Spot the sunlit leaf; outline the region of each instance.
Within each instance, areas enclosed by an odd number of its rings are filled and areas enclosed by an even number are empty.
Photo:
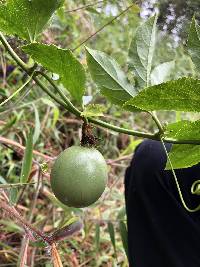
[[[172,72],[175,66],[175,62],[173,61],[169,61],[171,62],[167,62],[160,64],[154,68],[151,74],[151,85],[155,85],[160,84],[169,80],[170,75]]]
[[[104,106],[97,104],[90,104],[86,106],[85,105],[83,112],[82,111],[81,116],[86,117],[93,117],[104,116],[103,112],[107,111],[106,110],[105,106]]]
[[[192,122],[190,121],[184,120],[174,123],[168,124],[165,130],[165,137],[174,139],[182,141],[185,140],[200,140],[200,120]]]
[[[4,32],[7,34],[17,35],[20,37],[29,41],[34,41],[37,37],[42,31],[51,17],[55,11],[63,2],[62,0],[47,0],[43,1],[39,0],[9,0],[0,3],[0,31]]]
[[[199,112],[200,110],[200,80],[195,79],[191,78],[185,78],[185,77],[177,80],[173,80],[157,85],[152,86],[147,88],[140,92],[137,96],[133,98],[124,105],[135,106],[142,109],[150,111],[155,110],[167,110],[184,111]]]
[[[100,89],[101,93],[109,99],[113,104],[122,105],[126,101],[132,97],[136,95],[137,92],[133,86],[129,83],[125,74],[121,69],[117,62],[113,58],[106,54],[102,52],[92,49],[86,48],[87,54],[87,62],[89,70],[93,80],[97,84]]]
[[[176,144],[178,145],[173,145],[171,150],[169,154],[170,159],[172,163],[173,168],[176,169],[187,168],[192,166],[200,162],[200,145],[195,145],[179,144],[181,145]],[[172,168],[171,167],[169,161],[168,161],[166,165],[166,169],[168,170]]]
[[[49,45],[34,43],[23,47],[23,49],[26,53],[30,54],[33,59],[39,63],[44,67],[50,71],[59,75],[60,81],[70,93],[72,97],[82,103],[82,96],[84,95],[85,87],[86,76],[85,75],[85,71],[83,67],[70,50],[66,49],[61,49],[53,45]]]
[[[155,47],[156,32],[156,28],[157,16],[155,16],[150,18],[144,23],[138,27],[134,36],[131,43],[129,50],[129,69],[132,70],[138,79],[139,84],[141,88],[146,87],[150,85],[150,77],[152,65],[152,63]]]
[[[58,108],[56,107],[54,107],[53,110],[53,117],[52,128],[54,128],[59,118],[60,112]]]
[[[194,17],[191,23],[189,34],[187,46],[188,46],[188,51],[198,71],[200,71],[200,27],[197,23],[195,19]]]

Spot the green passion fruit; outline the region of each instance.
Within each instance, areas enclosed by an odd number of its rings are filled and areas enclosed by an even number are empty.
[[[52,168],[50,181],[53,192],[59,201],[68,206],[75,207],[86,207],[94,203],[102,194],[106,186],[108,174],[107,165],[104,158],[100,152],[94,148],[83,147],[79,146],[72,146],[61,153],[56,160]]]

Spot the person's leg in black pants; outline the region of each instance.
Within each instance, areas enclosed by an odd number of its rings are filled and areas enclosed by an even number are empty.
[[[183,206],[180,200],[172,172],[164,170],[167,158],[161,142],[149,140],[144,140],[137,148],[130,165],[126,170],[125,179],[125,195],[127,216],[128,234],[129,258],[130,267],[200,267],[200,212],[190,213]],[[176,173],[183,195],[185,201],[190,208],[196,208],[200,203],[200,196],[191,195],[191,187],[193,182],[200,179],[200,164],[190,168],[177,170]],[[169,152],[171,144],[165,144]]]

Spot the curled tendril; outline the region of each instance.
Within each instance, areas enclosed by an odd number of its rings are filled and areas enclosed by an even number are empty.
[[[192,213],[195,212],[199,211],[200,209],[200,204],[195,208],[194,209],[190,209],[185,202],[183,196],[175,171],[174,171],[172,163],[168,153],[166,147],[162,138],[161,137],[161,141],[166,154],[168,160],[170,165],[171,169],[176,185],[179,195],[180,199],[182,203],[182,204],[187,211]],[[194,182],[191,189],[192,193],[195,192],[196,195],[198,191],[198,195],[200,195],[200,180]],[[195,191],[192,191],[193,190]]]
[[[192,184],[191,190],[191,193],[196,195],[200,195],[200,180],[198,180],[196,181]]]

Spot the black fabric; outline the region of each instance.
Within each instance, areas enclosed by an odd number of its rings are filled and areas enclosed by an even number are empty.
[[[179,197],[172,172],[164,170],[166,162],[166,155],[161,142],[149,140],[144,140],[137,148],[130,165],[126,170],[125,179],[125,195],[127,216],[128,234],[129,259],[130,267],[200,267],[200,212],[190,213],[183,206]],[[177,170],[176,173],[184,199],[188,207],[193,208],[197,207],[200,203],[200,197],[191,194],[191,186],[193,182],[200,179],[200,164],[190,168]],[[172,144],[165,144],[169,152]]]

